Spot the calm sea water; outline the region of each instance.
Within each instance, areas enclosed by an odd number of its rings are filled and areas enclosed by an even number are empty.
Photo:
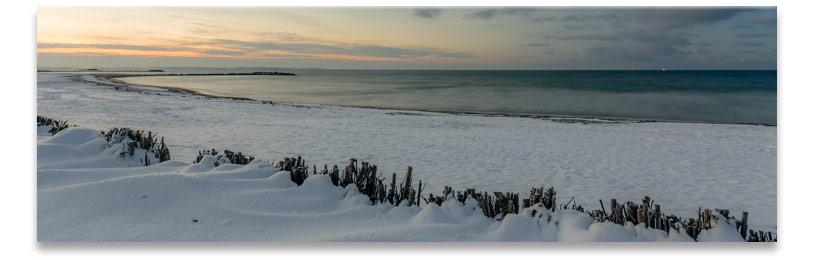
[[[286,70],[299,76],[158,76],[125,78],[127,82],[150,85],[186,88],[213,95],[251,98],[255,99],[288,102],[421,110],[602,117],[730,123],[776,124],[776,71],[425,71],[383,70]],[[201,70],[166,71],[170,72],[235,72],[241,70]],[[258,71],[258,69],[244,69],[244,71]]]

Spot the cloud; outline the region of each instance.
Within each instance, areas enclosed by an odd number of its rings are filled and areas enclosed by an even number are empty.
[[[499,10],[500,9],[484,9],[468,15],[465,17],[472,19],[482,19],[487,20],[491,19],[496,15]]]
[[[584,55],[589,58],[604,61],[608,60],[612,61],[637,62],[660,62],[675,61],[679,54],[691,54],[678,48],[675,45],[667,44],[640,42],[626,42],[624,43],[619,43],[596,45],[589,48],[584,51]]]
[[[537,17],[531,18],[531,21],[537,23],[544,23],[553,21],[557,20],[557,17],[549,16],[545,16],[541,17]]]
[[[585,15],[580,16],[574,15],[568,15],[561,18],[560,17],[560,21],[567,22],[582,22],[586,21],[594,19],[593,18],[593,17]]]
[[[657,32],[647,29],[635,29],[615,33],[590,35],[577,35],[568,37],[564,40],[591,40],[597,42],[589,47],[584,51],[584,55],[592,59],[607,61],[657,62],[662,63],[670,61],[680,61],[692,54],[684,49],[692,44],[686,32]]]
[[[775,33],[763,32],[751,32],[747,33],[737,33],[736,32],[735,37],[742,38],[757,38],[774,37],[775,35]]]
[[[157,46],[134,45],[126,44],[87,44],[65,43],[38,43],[37,46],[38,49],[98,49],[121,50],[149,51],[186,51],[190,48],[177,47]]]
[[[283,51],[296,53],[313,54],[328,54],[349,55],[366,56],[382,58],[414,59],[421,58],[470,58],[475,56],[472,53],[451,51],[429,48],[412,48],[392,47],[376,45],[347,44],[343,45],[335,45],[311,43],[286,43],[255,41],[244,41],[223,39],[215,40],[215,44],[225,45],[231,48],[239,49],[247,53],[271,50],[274,51]]]
[[[746,12],[753,11],[753,9],[735,8],[707,8],[703,9],[681,8],[653,8],[649,9],[625,9],[615,10],[611,13],[587,14],[573,14],[564,16],[559,19],[563,23],[583,23],[600,21],[601,22],[609,22],[617,28],[623,28],[634,27],[638,25],[644,25],[655,30],[663,30],[667,31],[671,30],[687,28],[699,25],[711,24],[723,21],[728,20],[737,15]]]
[[[753,18],[752,21],[753,22],[759,25],[771,27],[776,27],[777,18],[775,13],[770,15],[758,15]]]
[[[620,21],[624,20],[621,16],[615,13],[609,13],[607,14],[602,14],[595,16],[597,19],[605,21]]]
[[[727,9],[720,8],[696,9],[672,8],[674,9],[648,9],[629,11],[630,16],[640,24],[645,25],[654,30],[668,30],[682,29],[700,25],[706,25],[728,20],[737,15],[742,13],[751,11],[751,9],[743,9],[739,8]]]
[[[490,8],[455,10],[433,7],[402,10],[400,15],[407,19],[426,20],[410,26],[426,26],[441,25],[446,22],[457,22],[455,26],[468,26],[455,33],[461,37],[493,37],[495,32],[510,39],[476,41],[471,49],[483,51],[483,56],[473,60],[474,53],[463,51],[440,39],[428,47],[376,42],[378,35],[364,40],[365,34],[352,43],[345,38],[331,38],[327,35],[314,35],[312,30],[297,30],[298,33],[281,33],[262,26],[244,27],[238,32],[231,28],[228,34],[221,34],[222,28],[212,28],[204,21],[181,19],[191,37],[176,37],[160,41],[159,35],[128,34],[127,39],[100,39],[96,37],[83,41],[91,44],[63,43],[40,43],[38,49],[50,49],[50,53],[126,53],[130,54],[176,52],[196,54],[203,58],[219,59],[224,57],[240,60],[275,59],[285,57],[312,62],[347,62],[375,60],[396,63],[432,63],[438,61],[470,65],[496,64],[505,63],[530,64],[538,62],[547,66],[589,66],[620,67],[659,64],[663,66],[693,62],[700,64],[709,60],[722,60],[724,54],[736,54],[740,51],[754,51],[769,58],[776,54],[773,40],[776,35],[776,10],[769,8],[552,8]],[[747,29],[732,30],[733,25],[742,24],[750,25]],[[733,64],[755,60],[741,59],[727,62]],[[553,51],[559,55],[541,55]],[[451,21],[454,11],[456,19],[466,20]],[[342,28],[365,31],[364,28]],[[240,38],[229,38],[232,32]]]
[[[765,44],[760,42],[753,42],[745,41],[742,41],[735,43],[734,46],[745,47],[761,47],[765,46]]]
[[[702,47],[698,47],[696,51],[696,54],[704,54],[702,55],[710,54],[711,52],[711,50],[707,48]]]
[[[613,34],[576,34],[572,35],[567,35],[555,37],[550,37],[553,39],[559,41],[593,41],[614,42],[618,42],[624,40],[621,36]]]
[[[519,15],[528,17],[529,16],[535,14],[542,9],[530,8],[504,8],[499,10],[500,15],[501,14],[510,15]]]
[[[200,53],[221,56],[240,56],[245,54],[245,52],[244,51],[236,50],[231,50],[213,49],[209,49],[207,50],[203,50],[199,51]]]
[[[592,9],[584,9],[565,10],[561,13],[573,13],[558,17],[542,14],[545,9],[539,8],[490,8],[477,11],[464,16],[469,19],[476,19],[489,20],[499,16],[520,16],[528,18],[532,22],[547,22],[558,21],[564,23],[569,23],[571,27],[581,27],[576,23],[598,22],[610,22],[616,27],[626,27],[636,24],[647,24],[651,27],[658,30],[670,30],[720,22],[731,18],[741,13],[752,11],[755,9],[741,8],[661,8],[639,9],[617,9],[607,12],[602,12]],[[773,20],[770,16],[763,18],[764,23],[769,23]]]
[[[414,47],[416,48],[383,46],[366,44],[332,44],[310,43],[288,43],[269,41],[247,41],[227,39],[215,39],[198,42],[182,47],[171,47],[144,45],[114,44],[83,44],[61,43],[38,43],[38,49],[49,51],[69,50],[65,52],[100,53],[104,54],[117,53],[132,53],[136,55],[150,51],[161,52],[167,55],[172,55],[172,52],[182,53],[186,56],[193,55],[199,55],[203,57],[239,57],[278,56],[312,58],[325,57],[339,59],[388,59],[393,60],[473,58],[474,54],[467,52],[450,51],[432,48]]]
[[[469,19],[479,19],[488,20],[493,18],[499,15],[505,15],[509,16],[514,15],[519,15],[525,17],[530,18],[536,13],[543,9],[533,8],[492,8],[488,9],[484,9],[464,16]]]
[[[560,18],[564,32],[547,37],[560,42],[574,41],[581,41],[589,43],[581,52],[581,56],[584,60],[618,63],[619,61],[657,64],[682,62],[697,53],[709,53],[709,49],[702,46],[695,48],[696,52],[688,51],[693,44],[692,39],[700,37],[691,32],[692,28],[720,23],[730,20],[743,13],[753,11],[753,9],[733,8],[675,8],[659,9],[625,9],[587,14],[573,13]],[[610,24],[602,30],[594,30],[590,33],[568,34],[566,32],[598,24]]]
[[[565,24],[562,28],[566,30],[581,30],[586,28],[586,26],[582,25]]]
[[[415,9],[412,14],[416,17],[427,19],[435,19],[440,17],[442,13],[442,9],[430,8],[418,8],[420,9]]]
[[[522,46],[539,47],[546,47],[551,46],[551,43],[527,43],[529,44],[525,44]]]
[[[730,27],[736,29],[759,29],[763,28],[776,29],[776,21],[777,23],[776,10],[774,9],[766,9],[762,8],[760,9],[756,9],[743,19],[740,19]]]

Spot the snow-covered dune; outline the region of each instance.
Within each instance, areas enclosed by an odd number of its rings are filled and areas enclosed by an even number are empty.
[[[351,185],[345,188],[334,186],[327,175],[310,176],[300,187],[291,181],[289,173],[277,170],[267,162],[258,160],[246,166],[226,164],[215,167],[208,160],[197,164],[188,164],[178,161],[169,161],[145,167],[132,164],[135,157],[109,156],[117,145],[110,145],[93,129],[69,128],[52,137],[42,136],[38,144],[40,165],[54,166],[54,162],[70,161],[85,157],[107,166],[88,168],[70,163],[63,168],[40,168],[38,174],[38,240],[43,241],[440,241],[693,241],[686,233],[661,231],[632,225],[623,226],[607,223],[596,223],[587,214],[573,210],[545,211],[543,216],[533,217],[529,207],[517,215],[509,215],[501,221],[485,217],[473,199],[462,204],[456,200],[445,201],[442,205],[426,204],[420,207],[394,206],[388,204],[370,205],[370,200]],[[732,224],[724,224],[702,233],[698,241],[742,241]]]
[[[43,137],[38,146],[38,211],[40,240],[373,240],[512,240],[651,240],[684,238],[650,238],[649,230],[639,231],[625,227],[593,223],[580,217],[562,221],[556,232],[524,231],[523,216],[498,223],[475,215],[465,215],[452,204],[433,209],[373,207],[360,204],[348,190],[328,191],[324,194],[308,194],[303,202],[290,202],[283,194],[296,194],[319,181],[295,189],[260,162],[241,168],[192,169],[187,165],[201,149],[216,148],[242,151],[267,160],[300,154],[318,164],[344,164],[349,157],[374,162],[382,173],[403,172],[408,164],[415,169],[415,177],[429,183],[427,190],[438,193],[444,185],[521,193],[536,185],[556,186],[562,199],[574,196],[577,203],[590,208],[599,208],[598,199],[638,200],[646,194],[662,205],[664,211],[683,216],[695,216],[698,207],[727,208],[734,212],[749,211],[750,224],[756,229],[776,232],[776,127],[763,126],[679,123],[627,123],[595,124],[567,123],[529,118],[466,116],[437,113],[317,106],[303,106],[206,98],[159,91],[137,92],[115,90],[112,86],[89,83],[92,77],[40,72],[38,76],[38,113],[90,128],[131,127],[151,130],[164,136],[175,160],[147,167],[121,168],[109,154],[88,152],[102,145],[91,138],[67,143]],[[573,235],[583,230],[622,229],[623,235],[604,236],[602,232]],[[562,232],[562,226],[570,222],[575,232]],[[92,129],[75,135],[90,138]],[[364,224],[354,223],[366,215]],[[196,226],[191,219],[200,218]]]

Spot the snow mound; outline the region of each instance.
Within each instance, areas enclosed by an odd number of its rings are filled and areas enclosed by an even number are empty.
[[[131,162],[120,157],[98,132],[81,128],[70,128],[38,143],[38,241],[290,241],[578,241],[694,241],[683,232],[667,232],[636,226],[594,222],[587,214],[572,210],[547,211],[539,205],[498,220],[485,217],[474,198],[468,197],[465,204],[455,200],[447,200],[440,205],[423,203],[420,207],[384,204],[372,205],[369,198],[352,185],[342,188],[333,184],[328,175],[311,175],[299,186],[292,182],[289,171],[281,171],[264,161],[255,161],[247,165],[225,164],[215,167],[206,160],[193,164],[171,161],[145,167],[132,167]],[[725,222],[722,226],[701,232],[698,241],[743,241],[731,223]]]
[[[127,149],[124,142],[108,142],[99,130],[77,127],[72,127],[61,131],[51,136],[46,132],[38,136],[37,155],[37,163],[38,169],[61,168],[100,168],[145,166],[144,158],[148,156],[153,163],[157,162],[155,153],[144,149],[136,148],[132,156],[125,153]],[[164,161],[170,164],[177,166],[177,162]]]

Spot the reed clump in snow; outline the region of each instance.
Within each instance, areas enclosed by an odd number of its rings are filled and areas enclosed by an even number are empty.
[[[309,168],[301,157],[296,158],[286,158],[275,165],[283,171],[288,171],[292,181],[298,185],[302,185],[308,176],[319,174],[320,175],[328,175],[335,186],[346,187],[349,185],[355,185],[361,193],[367,195],[373,205],[387,202],[397,206],[404,204],[408,206],[420,206],[422,195],[423,184],[420,180],[417,188],[413,186],[412,173],[412,168],[408,167],[405,179],[396,185],[397,175],[393,173],[390,184],[384,184],[384,178],[377,177],[377,166],[365,162],[361,162],[361,167],[356,159],[350,159],[349,164],[345,166],[341,174],[338,166],[335,165],[329,169],[326,164],[320,171],[314,164],[309,173]]]
[[[151,165],[153,160],[157,160],[159,162],[167,161],[171,159],[170,153],[168,147],[165,145],[163,137],[159,138],[153,135],[151,131],[144,132],[143,130],[136,130],[128,128],[113,128],[107,131],[101,131],[107,142],[113,144],[121,144],[123,148],[119,155],[122,157],[129,156],[135,156],[137,148],[145,150],[142,162],[145,166]]]
[[[248,164],[254,160],[255,158],[249,155],[245,155],[241,152],[235,152],[228,150],[224,150],[223,153],[219,153],[215,148],[208,150],[200,150],[195,160],[193,160],[193,163],[200,163],[207,157],[213,157],[214,159],[213,163],[215,167],[227,163],[244,165]]]
[[[542,218],[547,215],[550,222],[551,214],[544,214],[544,211],[554,212],[558,209],[570,209],[590,215],[597,222],[606,222],[621,225],[642,225],[646,228],[658,229],[667,232],[684,232],[696,241],[702,230],[709,230],[720,225],[734,224],[743,239],[749,242],[776,242],[777,238],[771,232],[757,231],[748,228],[748,212],[743,212],[741,220],[729,215],[729,210],[719,209],[712,210],[699,208],[697,217],[684,218],[662,212],[661,206],[646,195],[641,203],[632,202],[618,203],[616,199],[611,199],[610,213],[604,208],[604,202],[600,200],[601,209],[587,210],[573,201],[573,197],[565,204],[557,204],[557,194],[553,187],[532,187],[528,198],[520,204],[519,193],[479,191],[473,188],[455,191],[449,186],[445,186],[441,195],[430,194],[422,197],[423,182],[419,180],[417,190],[413,185],[412,167],[408,167],[404,178],[397,184],[397,174],[393,173],[389,183],[382,177],[377,176],[377,167],[367,162],[361,162],[361,168],[357,159],[350,159],[349,164],[342,169],[336,165],[330,168],[326,165],[318,171],[316,165],[309,168],[302,157],[285,158],[275,165],[281,170],[289,172],[292,181],[301,186],[310,175],[328,175],[335,186],[345,187],[349,185],[355,185],[361,193],[369,197],[372,204],[389,203],[396,206],[404,204],[408,206],[420,206],[423,200],[425,204],[434,203],[440,206],[443,202],[453,199],[465,205],[470,197],[475,200],[485,216],[501,220],[509,214],[519,214],[521,209],[532,208],[530,216]]]
[[[40,127],[50,127],[50,128],[47,132],[53,135],[69,127],[70,126],[66,120],[61,121],[43,116],[37,116],[37,126]]]

